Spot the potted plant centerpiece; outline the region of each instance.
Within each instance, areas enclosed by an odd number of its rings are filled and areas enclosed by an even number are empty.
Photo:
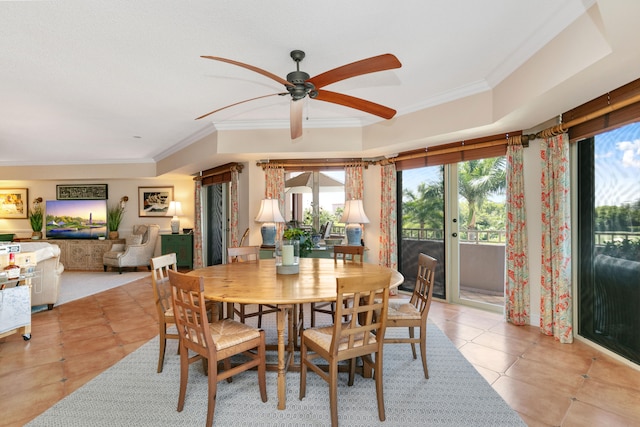
[[[33,207],[30,212],[29,218],[31,227],[33,232],[31,238],[31,239],[38,240],[42,238],[43,218],[43,213],[44,215],[42,204],[43,200],[42,197],[37,197],[33,202]]]
[[[119,238],[118,228],[122,220],[125,209],[126,203],[128,200],[128,196],[123,196],[117,204],[112,206],[108,207],[107,212],[107,224],[109,232],[109,239],[114,240]]]
[[[311,239],[310,233],[300,228],[295,227],[291,227],[284,230],[283,237],[284,240],[299,240],[300,244],[300,257],[306,257],[311,251],[313,247],[313,243]]]

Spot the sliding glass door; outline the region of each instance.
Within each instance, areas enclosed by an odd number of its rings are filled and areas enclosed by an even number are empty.
[[[504,306],[505,260],[505,156],[490,158],[466,161],[451,166],[452,171],[450,192],[458,196],[451,199],[452,228],[457,228],[457,236],[453,236],[452,245],[453,250],[457,250],[458,267],[456,280],[453,280],[452,301],[489,309],[500,312]]]
[[[416,273],[418,253],[423,252],[438,259],[433,297],[499,311],[504,307],[504,233],[505,217],[504,208],[505,162],[504,157],[498,157],[436,166],[404,170],[398,173],[398,194],[402,194],[399,204],[399,229],[398,248],[399,270],[407,279],[401,290],[413,290],[413,279]]]
[[[398,173],[398,194],[399,206],[397,218],[399,234],[398,239],[398,268],[405,278],[405,282],[399,289],[407,291],[413,290],[417,270],[418,256],[421,252],[430,255],[438,260],[433,294],[434,298],[446,299],[447,295],[445,283],[445,263],[449,261],[445,256],[445,215],[444,166],[434,166],[407,170]]]
[[[577,143],[578,159],[578,173],[577,222],[579,247],[578,284],[578,334],[636,363],[640,363],[640,248],[640,123],[635,123]]]

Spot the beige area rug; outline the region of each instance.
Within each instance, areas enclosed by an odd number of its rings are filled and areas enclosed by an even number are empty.
[[[338,393],[338,414],[341,426],[384,427],[432,426],[443,427],[478,426],[524,427],[525,423],[504,401],[436,326],[430,323],[427,329],[427,348],[430,378],[424,379],[421,362],[412,358],[409,345],[387,345],[384,350],[384,394],[386,410],[386,422],[378,421],[374,381],[357,375],[354,386],[348,388],[346,372],[340,374]],[[207,380],[200,363],[191,364],[185,406],[182,412],[176,412],[179,386],[179,359],[176,340],[168,340],[163,373],[157,374],[158,341],[156,337],[30,422],[29,427],[127,427],[132,426],[167,427],[204,425],[207,411]],[[285,410],[277,410],[277,372],[267,371],[268,403],[260,401],[256,371],[249,371],[234,376],[232,384],[222,380],[218,385],[214,426],[236,427],[243,426],[326,426],[330,424],[328,385],[314,373],[308,373],[307,396],[299,401],[299,372],[287,372],[287,406]],[[268,341],[275,339],[275,316],[267,316],[262,320]],[[276,363],[278,353],[267,351],[268,362]],[[406,330],[398,331],[394,327],[393,334],[406,335]]]
[[[124,272],[120,274],[117,272],[90,272],[64,271],[61,278],[60,292],[56,306],[101,292],[123,285],[142,278],[150,276],[150,271],[128,272]]]

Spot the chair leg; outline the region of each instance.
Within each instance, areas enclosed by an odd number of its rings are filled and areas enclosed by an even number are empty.
[[[349,360],[348,365],[349,369],[349,373],[348,386],[352,386],[354,384],[355,370],[357,362],[357,358],[354,358]]]
[[[180,353],[180,382],[179,397],[177,411],[179,412],[183,411],[185,399],[186,393],[186,389],[188,378],[189,365],[188,352],[186,349],[181,349]]]
[[[163,365],[166,346],[166,324],[162,323],[160,326],[160,333],[159,342],[160,340],[159,357],[158,362],[157,373],[161,373],[163,369]]]
[[[382,352],[375,353],[375,371],[374,375],[376,384],[377,404],[378,404],[379,420],[384,422],[386,417],[385,412],[384,398],[383,391],[383,376],[382,369],[383,365],[382,356]]]
[[[231,369],[231,363],[230,358],[226,358],[228,359],[224,359],[222,363],[223,363],[223,368],[226,372],[227,371]],[[226,379],[227,383],[231,383],[233,381],[233,377],[231,376]]]
[[[260,393],[262,402],[267,402],[266,376],[266,360],[265,337],[265,332],[261,330],[260,334],[261,334],[260,344],[258,348],[258,355],[260,360],[260,364],[258,366],[258,377]]]
[[[423,367],[423,370],[425,375],[425,379],[429,378],[427,362],[426,347],[426,328],[424,324],[420,329],[420,349]]]
[[[304,342],[303,331],[301,334],[300,360],[300,379],[299,396],[299,400],[301,400],[305,397],[306,393],[306,381],[307,367],[306,363],[307,351],[306,345]]]
[[[258,322],[257,326],[259,330],[261,327],[262,319],[262,315],[263,307],[260,303],[258,306],[258,313],[259,311],[258,318]]]
[[[411,345],[413,356],[414,359],[417,359],[416,349],[415,347],[415,343],[412,342]],[[414,327],[409,327],[409,336],[412,340],[414,337]]]
[[[217,385],[218,380],[217,377],[217,366],[216,362],[208,358],[208,369],[209,373],[208,378],[208,402],[207,417],[206,426],[211,427],[213,423],[214,414],[216,401]]]
[[[337,362],[333,361],[330,365],[329,370],[329,385],[331,421],[331,426],[338,426],[337,400],[337,387],[338,371]]]

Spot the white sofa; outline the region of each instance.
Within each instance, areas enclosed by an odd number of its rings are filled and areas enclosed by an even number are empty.
[[[59,262],[60,258],[60,248],[56,245],[45,242],[20,242],[21,252],[31,252],[35,254],[36,269],[37,275],[32,281],[31,300],[31,306],[47,305],[50,311],[57,302],[62,274],[64,270],[64,266]]]

